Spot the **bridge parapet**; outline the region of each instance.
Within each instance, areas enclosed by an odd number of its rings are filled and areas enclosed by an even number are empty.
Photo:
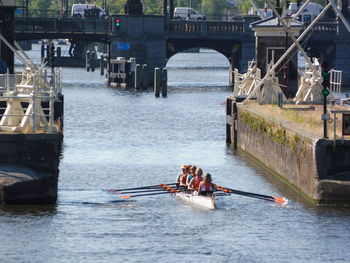
[[[314,26],[313,31],[319,33],[325,33],[336,34],[338,31],[338,23],[336,22],[319,22]]]
[[[98,18],[88,19],[66,18],[62,19],[56,18],[16,18],[15,28],[16,38],[17,40],[34,39],[38,37],[33,37],[36,33],[40,39],[42,34],[47,34],[46,38],[55,38],[60,35],[63,36],[58,38],[68,38],[67,34],[99,34],[108,35],[111,29],[111,20]],[[31,37],[27,36],[23,33],[31,34]]]
[[[165,30],[168,32],[172,32],[191,33],[195,32],[206,33],[212,33],[219,32],[217,33],[228,32],[243,32],[244,26],[244,22],[240,21],[230,22],[205,21],[167,21],[165,25]]]

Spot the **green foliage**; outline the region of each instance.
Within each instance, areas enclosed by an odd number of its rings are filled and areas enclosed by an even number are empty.
[[[226,9],[228,8],[228,4],[227,0],[174,0],[174,6],[191,7],[195,9],[199,12],[206,14],[225,14]],[[127,1],[128,0],[96,0],[96,2],[90,0],[86,2],[88,2],[91,4],[96,3],[97,6],[103,8],[105,3],[107,9],[113,14],[124,14],[124,7]],[[62,0],[28,0],[29,4],[29,10],[57,10],[61,9]],[[163,0],[140,0],[144,3],[145,9],[145,14],[163,14]],[[68,0],[68,4],[69,8],[74,4],[79,3],[85,3],[85,0]],[[23,0],[17,0],[17,5],[22,6],[24,2]]]
[[[223,14],[225,9],[227,6],[227,4],[225,0],[218,0],[214,1],[210,0],[203,0],[202,2],[203,12],[206,14],[215,14],[215,15],[219,14]]]
[[[291,132],[288,132],[286,128],[272,121],[270,121],[260,116],[251,114],[244,111],[240,111],[239,114],[241,120],[253,130],[259,133],[264,134],[276,142],[287,146],[291,148],[293,152],[296,152],[299,144],[303,142],[299,135],[295,134],[291,134]]]
[[[240,0],[239,2],[238,0],[237,8],[240,12],[240,13],[244,15],[248,14],[249,9],[253,6],[252,5],[249,0]]]

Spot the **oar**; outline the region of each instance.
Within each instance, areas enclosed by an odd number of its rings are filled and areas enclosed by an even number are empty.
[[[150,189],[146,190],[140,189],[141,190],[129,191],[123,191],[113,192],[111,193],[116,195],[119,194],[135,194],[139,193],[154,192],[164,191],[164,189]]]
[[[216,185],[214,185],[214,189],[215,188],[222,191],[226,193],[231,193],[248,197],[257,198],[255,199],[260,199],[277,203],[278,204],[285,205],[288,203],[288,199],[284,198],[285,197],[272,196],[264,195],[253,193],[241,191],[235,189],[227,188]]]
[[[180,192],[180,190],[170,186],[167,184],[160,184],[159,187],[161,187],[163,191],[163,192],[150,193],[146,194],[134,195],[120,196],[120,198],[125,199],[129,199],[135,197],[146,196],[162,194],[169,194],[169,193],[173,194],[177,192]]]
[[[147,196],[155,195],[164,194],[171,194],[171,192],[167,191],[166,192],[150,193],[147,194],[133,195],[120,196],[121,199],[128,199],[136,197]]]
[[[152,188],[157,188],[161,187],[161,184],[157,184],[159,185],[155,185],[145,186],[132,188],[116,189],[109,189],[105,191],[112,192],[116,192],[120,191],[133,190],[143,189]],[[168,183],[170,184],[166,184],[169,185],[176,185],[176,183]]]

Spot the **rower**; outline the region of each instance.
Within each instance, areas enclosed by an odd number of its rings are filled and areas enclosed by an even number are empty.
[[[212,194],[214,191],[211,175],[212,174],[206,173],[204,176],[204,180],[200,182],[198,191],[198,195],[203,195]]]
[[[188,169],[192,166],[189,165],[185,165],[184,168],[182,175],[180,179],[180,187],[186,189],[187,189],[187,178],[190,172],[190,169]]]
[[[176,183],[176,187],[178,188],[183,185],[187,185],[182,183],[183,179],[181,179],[185,176],[186,179],[187,177],[187,170],[186,165],[182,165],[181,167],[181,171],[183,171],[177,176]]]
[[[194,178],[196,170],[197,170],[197,167],[195,165],[191,165],[193,166],[189,167],[189,173],[186,180],[186,184],[188,187],[190,183],[193,178]]]
[[[203,172],[201,168],[197,168],[195,174],[195,176],[191,181],[188,187],[191,189],[192,189],[198,192],[199,188],[199,185],[202,180],[203,182],[203,176],[202,178]]]

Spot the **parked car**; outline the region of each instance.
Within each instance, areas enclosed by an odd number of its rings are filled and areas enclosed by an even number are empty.
[[[206,18],[204,15],[199,13],[195,10],[191,8],[187,7],[176,7],[174,11],[174,18],[178,20],[205,20]]]
[[[104,10],[97,6],[93,4],[73,4],[72,7],[71,11],[71,15],[74,17],[80,18],[89,17],[103,17],[107,16],[107,14]]]

